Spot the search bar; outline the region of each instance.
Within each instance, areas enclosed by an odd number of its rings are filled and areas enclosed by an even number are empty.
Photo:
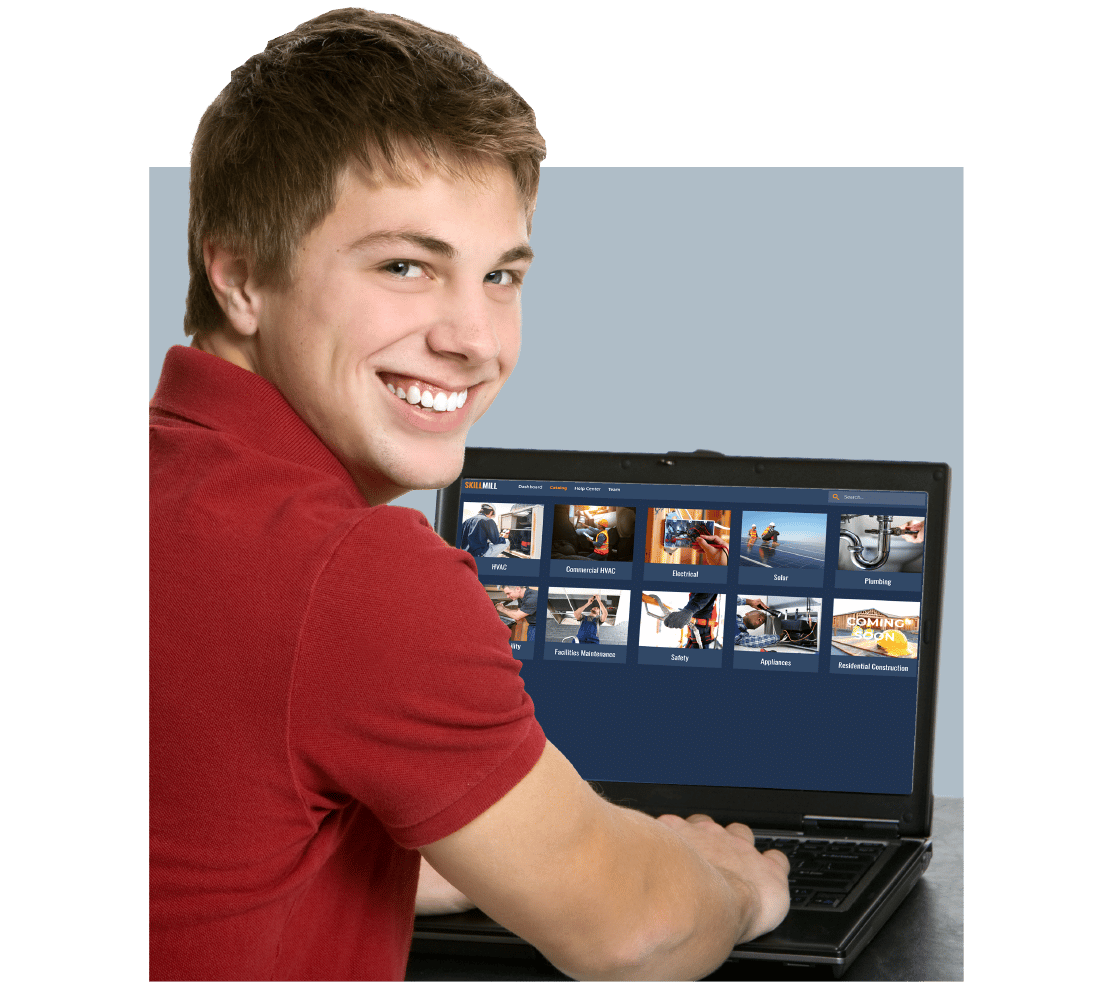
[[[857,507],[868,505],[900,505],[906,507],[914,507],[925,508],[927,503],[927,495],[923,492],[877,492],[863,491],[829,490],[827,494],[828,504],[835,503]]]

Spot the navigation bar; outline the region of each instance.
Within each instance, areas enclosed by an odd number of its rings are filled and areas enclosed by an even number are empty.
[[[546,498],[558,496],[569,502],[599,500],[600,496],[623,496],[635,499],[645,499],[667,495],[670,505],[692,504],[701,507],[710,501],[732,504],[742,504],[754,502],[814,506],[840,504],[858,508],[869,505],[899,506],[904,509],[926,508],[927,493],[885,491],[879,492],[832,489],[773,488],[723,485],[694,486],[636,483],[595,483],[579,481],[498,479],[465,479],[462,495],[467,499],[498,493],[515,495],[538,494]]]

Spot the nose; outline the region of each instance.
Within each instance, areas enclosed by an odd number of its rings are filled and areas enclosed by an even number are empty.
[[[478,364],[496,359],[502,351],[503,337],[508,327],[517,325],[520,309],[507,310],[505,305],[494,304],[486,295],[481,284],[478,289],[462,288],[446,291],[434,325],[427,335],[427,342],[433,351],[458,360]]]

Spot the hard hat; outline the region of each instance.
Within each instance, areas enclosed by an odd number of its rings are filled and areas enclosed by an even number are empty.
[[[769,528],[775,528],[775,524],[774,522],[770,522],[769,524]]]
[[[602,527],[606,527],[608,524],[608,520],[604,519],[600,519],[598,524]]]

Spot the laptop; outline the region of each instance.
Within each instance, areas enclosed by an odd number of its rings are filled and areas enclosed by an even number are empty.
[[[437,495],[436,530],[448,543],[471,551],[492,602],[523,615],[503,619],[542,727],[583,776],[611,801],[656,815],[705,813],[721,823],[744,822],[754,830],[760,848],[782,848],[792,861],[790,913],[776,930],[734,949],[730,958],[830,967],[836,977],[845,971],[919,879],[931,860],[932,764],[950,469],[946,464],[730,457],[710,452],[634,454],[468,448],[461,478]],[[521,941],[477,911],[416,919],[414,951],[467,953]]]

